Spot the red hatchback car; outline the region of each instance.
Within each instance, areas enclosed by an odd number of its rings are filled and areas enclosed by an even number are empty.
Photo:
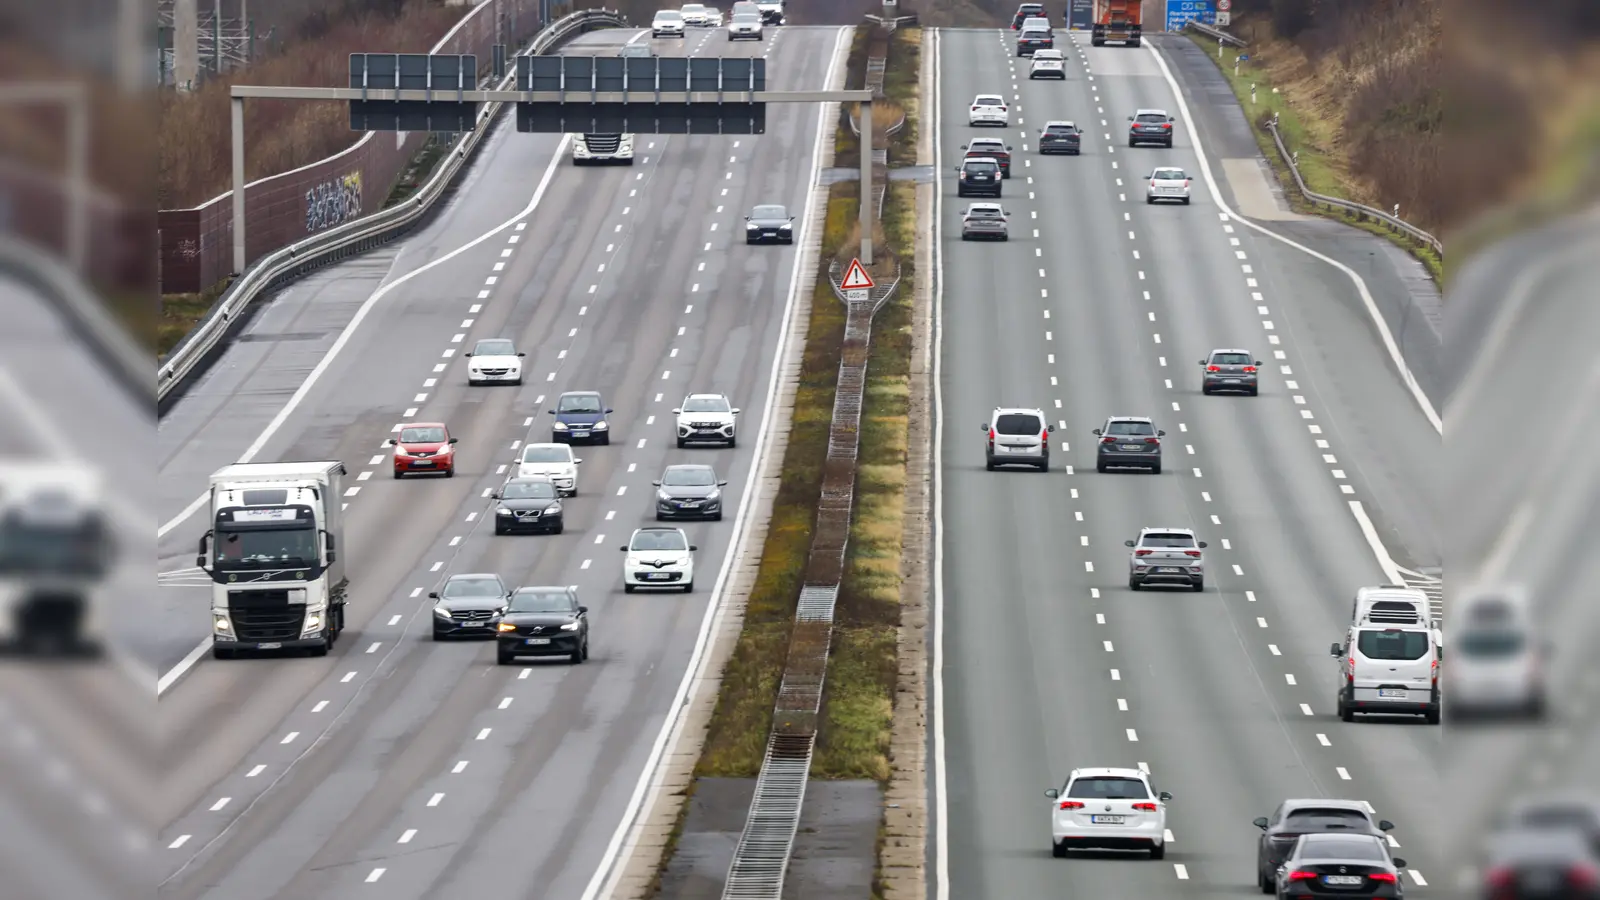
[[[446,477],[453,477],[455,471],[453,446],[458,439],[449,435],[447,427],[441,423],[411,423],[402,427],[397,437],[387,442],[395,448],[393,458],[393,475],[397,480],[407,474],[427,472],[443,472]]]

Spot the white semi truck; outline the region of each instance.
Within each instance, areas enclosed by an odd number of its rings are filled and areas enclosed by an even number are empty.
[[[101,479],[94,469],[71,463],[15,458],[0,460],[0,646],[26,654],[69,655],[96,654],[103,650],[102,610],[105,582],[113,564],[114,544],[104,507]]]
[[[211,475],[210,529],[200,538],[197,563],[212,579],[213,656],[229,659],[242,650],[306,649],[314,656],[325,656],[343,629],[348,584],[338,550],[343,538],[343,463],[337,461],[245,463],[226,466]]]
[[[571,135],[572,157],[574,165],[583,165],[593,163],[619,163],[630,166],[634,164],[634,133],[577,133]],[[650,57],[652,53],[648,43],[634,41],[624,45],[618,53],[622,58]]]

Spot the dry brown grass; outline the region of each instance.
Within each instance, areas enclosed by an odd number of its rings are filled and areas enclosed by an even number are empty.
[[[348,53],[373,51],[426,52],[468,11],[463,7],[444,7],[442,0],[405,0],[397,15],[369,11],[352,21],[328,24],[324,33],[249,68],[208,82],[192,95],[165,92],[161,99],[157,201],[160,208],[182,208],[198,205],[229,189],[231,180],[229,87],[235,82],[268,85],[339,85],[348,81]],[[252,101],[246,121],[247,142],[251,150],[246,160],[247,177],[252,180],[297,168],[346,149],[362,136],[349,130],[348,105],[336,102]]]

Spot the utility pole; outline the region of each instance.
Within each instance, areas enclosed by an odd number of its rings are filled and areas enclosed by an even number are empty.
[[[198,86],[199,64],[199,41],[198,0],[174,0],[173,59],[174,84],[179,91],[192,90]]]

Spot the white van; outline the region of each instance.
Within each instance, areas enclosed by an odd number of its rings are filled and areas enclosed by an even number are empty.
[[[1441,715],[1440,664],[1442,652],[1436,628],[1423,616],[1385,607],[1376,599],[1369,600],[1370,608],[1363,612],[1358,594],[1358,614],[1348,631],[1344,643],[1331,645],[1330,655],[1340,662],[1336,706],[1342,721],[1352,722],[1356,713],[1386,715],[1423,715],[1430,726],[1439,724]]]
[[[1452,715],[1458,717],[1479,714],[1521,714],[1535,719],[1545,712],[1546,686],[1543,671],[1545,658],[1551,649],[1549,641],[1540,637],[1535,625],[1531,603],[1522,587],[1510,586],[1469,590],[1452,608],[1452,664],[1444,678],[1452,696]]]

